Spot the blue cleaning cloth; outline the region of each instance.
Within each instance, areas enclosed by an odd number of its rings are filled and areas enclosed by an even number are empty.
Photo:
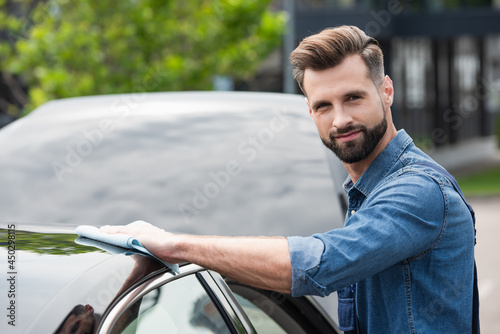
[[[97,227],[85,225],[81,225],[76,228],[76,232],[79,237],[75,241],[76,243],[87,246],[92,246],[106,251],[113,254],[123,254],[128,255],[139,254],[149,256],[155,258],[176,273],[180,273],[178,265],[166,262],[158,258],[149,251],[135,238],[129,235],[123,234],[110,234],[102,232]],[[135,222],[131,224],[148,224],[144,222]]]

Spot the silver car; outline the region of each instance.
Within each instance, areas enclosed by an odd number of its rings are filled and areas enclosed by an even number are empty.
[[[346,174],[337,158],[323,147],[302,96],[264,93],[208,92],[180,92],[176,93],[147,93],[73,98],[49,102],[25,117],[0,130],[0,228],[2,251],[0,262],[7,279],[2,280],[4,319],[0,326],[3,333],[336,333],[336,296],[294,298],[288,295],[248,287],[193,264],[181,264],[179,275],[150,257],[138,255],[109,254],[97,248],[76,244],[74,230],[79,225],[121,225],[137,220],[143,220],[172,232],[226,235],[308,235],[342,227],[345,210],[345,197],[341,186]]]

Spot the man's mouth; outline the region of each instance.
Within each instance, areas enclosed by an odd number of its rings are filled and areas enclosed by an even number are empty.
[[[361,132],[361,130],[355,130],[344,134],[336,135],[335,134],[335,139],[341,142],[347,142],[353,140],[358,137],[358,136]]]

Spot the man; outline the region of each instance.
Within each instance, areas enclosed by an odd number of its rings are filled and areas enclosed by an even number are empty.
[[[310,114],[317,126],[321,139],[343,162],[349,176],[344,186],[349,196],[349,206],[344,228],[308,237],[245,238],[175,235],[156,228],[104,227],[103,231],[110,233],[122,232],[136,236],[145,247],[164,260],[172,262],[186,261],[195,263],[247,284],[262,288],[290,293],[296,296],[312,294],[323,296],[339,290],[339,318],[343,330],[364,333],[471,333],[474,266],[474,230],[471,215],[463,200],[444,175],[421,163],[436,164],[416,147],[404,130],[397,131],[392,120],[391,109],[394,93],[392,81],[384,73],[382,53],[377,42],[356,27],[342,26],[306,38],[291,55],[296,80],[306,96]]]

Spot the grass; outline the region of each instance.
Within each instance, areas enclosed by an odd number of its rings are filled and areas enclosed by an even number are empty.
[[[463,192],[466,197],[469,196],[481,197],[492,196],[500,196],[500,167],[495,168],[478,173],[472,174],[457,178],[457,181]]]

